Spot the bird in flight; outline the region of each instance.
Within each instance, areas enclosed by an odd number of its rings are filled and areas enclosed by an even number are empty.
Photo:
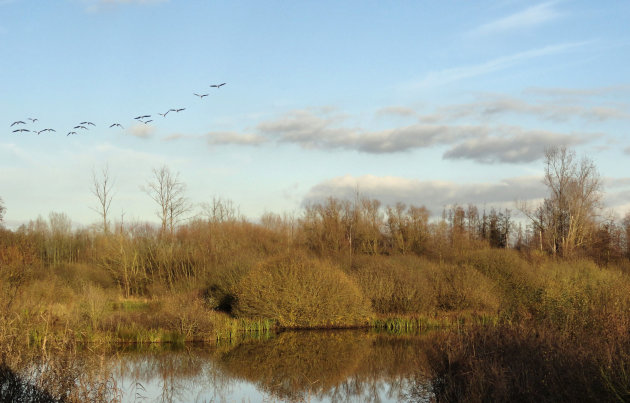
[[[154,121],[152,120],[148,120],[146,121],[141,121],[142,123],[147,124],[150,122]]]
[[[56,131],[56,130],[49,128],[45,128],[47,129],[43,129],[42,132],[45,131],[57,132]]]
[[[29,120],[33,123],[37,122],[39,120],[36,118],[28,118],[28,120]]]
[[[170,112],[175,110],[173,109],[169,109],[167,112],[163,113],[158,113],[160,116],[165,117],[166,117],[166,115]]]
[[[85,126],[81,125],[78,125],[73,128],[75,129],[82,129],[87,130],[89,129]]]
[[[12,133],[19,132],[30,132],[30,130],[26,129],[17,129],[12,131],[14,132]]]
[[[175,112],[179,112],[184,110],[187,108],[181,108],[177,109],[174,109]]]
[[[111,127],[109,128],[116,127],[121,127],[119,128],[123,129],[125,128],[119,123],[114,123],[108,127]]]
[[[91,122],[87,121],[83,121],[85,122],[81,122],[80,125],[90,125],[95,126],[95,124]]]
[[[68,136],[72,134],[76,135],[78,133],[74,131],[71,131],[67,133],[67,137]]]
[[[203,99],[203,97],[205,97],[209,95],[210,94],[200,94],[194,93],[194,95],[200,97],[198,98]]]
[[[25,122],[21,121],[17,121],[13,122],[10,126],[11,127],[17,124],[25,124]]]
[[[216,85],[217,84],[213,85],[210,85],[210,87],[213,87],[218,89],[222,86],[226,84],[227,83],[223,83]]]
[[[142,119],[151,117],[151,115],[140,115],[142,116],[138,116],[133,119],[137,120],[141,120]]]

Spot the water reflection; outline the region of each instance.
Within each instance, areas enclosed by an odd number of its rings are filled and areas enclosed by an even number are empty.
[[[253,402],[262,401],[319,401],[346,402],[430,401],[431,397],[429,384],[421,375],[426,365],[425,351],[430,345],[430,336],[394,336],[363,331],[315,331],[283,332],[267,340],[248,340],[234,346],[212,347],[192,347],[178,351],[150,350],[120,352],[114,359],[113,374],[119,385],[124,401],[198,401],[202,402],[237,401]]]
[[[147,347],[127,346],[108,353],[78,352],[50,355],[32,360],[23,360],[23,364],[0,369],[0,396],[15,401],[111,401],[134,402],[257,402],[261,401],[320,402],[359,402],[432,401],[429,382],[422,375],[427,363],[425,353],[432,345],[433,335],[406,336],[381,334],[363,330],[285,332],[260,339],[251,338],[234,345],[211,346],[188,346],[175,349],[158,344]]]

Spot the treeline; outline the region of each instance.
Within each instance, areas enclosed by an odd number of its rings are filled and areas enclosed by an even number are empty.
[[[309,254],[315,257],[330,259],[343,267],[351,267],[353,260],[361,256],[417,256],[439,261],[446,260],[483,248],[514,249],[529,254],[535,253],[566,258],[589,258],[601,265],[625,265],[630,257],[630,213],[621,221],[601,218],[602,183],[593,162],[587,159],[578,160],[573,151],[564,148],[548,149],[545,158],[545,183],[549,190],[547,198],[538,206],[518,204],[519,219],[515,219],[512,210],[455,205],[444,209],[438,219],[423,205],[383,205],[378,200],[357,196],[352,201],[333,198],[306,206],[300,217],[268,213],[262,216],[259,222],[250,222],[242,216],[232,201],[216,198],[202,206],[202,213],[185,222],[183,218],[194,206],[185,197],[185,184],[165,167],[154,170],[154,177],[144,189],[158,205],[159,228],[146,223],[117,223],[110,227],[108,212],[112,199],[112,181],[106,168],[100,179],[94,174],[92,192],[97,198],[103,225],[73,230],[70,217],[63,213],[50,213],[48,220],[40,218],[23,225],[14,231],[3,230],[0,234],[0,262],[10,268],[19,263],[26,266],[41,265],[52,267],[67,263],[89,265],[105,271],[114,279],[126,296],[145,294],[149,285],[160,283],[172,288],[182,280],[188,281],[221,272],[217,267],[227,265],[238,266],[241,261],[250,264],[263,258],[289,252]],[[0,199],[0,218],[6,211]]]

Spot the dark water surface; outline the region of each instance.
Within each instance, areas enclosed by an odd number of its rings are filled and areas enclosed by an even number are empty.
[[[363,330],[336,330],[332,331],[303,331],[285,332],[258,339],[247,339],[236,345],[208,346],[189,346],[175,350],[157,346],[149,348],[120,351],[106,359],[105,365],[110,371],[120,399],[125,402],[273,402],[277,401],[336,402],[377,402],[432,401],[430,385],[425,375],[426,361],[425,351],[431,346],[430,335],[394,335]]]

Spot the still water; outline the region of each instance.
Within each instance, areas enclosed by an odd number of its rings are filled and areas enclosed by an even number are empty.
[[[106,364],[117,390],[117,398],[125,402],[376,402],[432,401],[431,386],[425,375],[427,359],[425,353],[430,346],[430,335],[394,335],[363,330],[338,330],[333,331],[307,331],[285,332],[260,338],[249,338],[235,345],[203,346],[188,346],[176,350],[159,347],[120,351],[106,359]]]

